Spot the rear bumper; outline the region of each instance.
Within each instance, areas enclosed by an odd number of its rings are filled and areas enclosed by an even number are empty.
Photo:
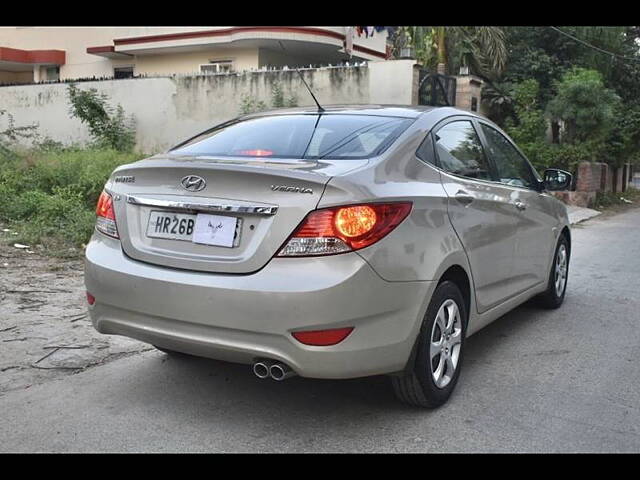
[[[380,278],[360,256],[354,253],[318,258],[275,258],[261,271],[248,275],[234,275],[184,271],[156,266],[130,259],[123,253],[119,242],[96,233],[86,249],[85,280],[87,290],[96,297],[96,302],[89,310],[94,327],[101,333],[123,335],[163,347],[206,357],[241,363],[251,363],[257,358],[269,358],[285,362],[301,376],[316,378],[350,378],[395,372],[404,368],[411,352],[428,301],[435,286],[434,282],[388,282]],[[353,325],[354,331],[337,346],[316,347],[300,344],[291,335],[291,331],[334,328]]]

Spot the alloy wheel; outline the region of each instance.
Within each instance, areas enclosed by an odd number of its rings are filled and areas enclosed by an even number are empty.
[[[460,310],[456,302],[451,299],[447,299],[439,308],[432,330],[430,338],[430,364],[431,374],[435,385],[439,388],[444,388],[450,383],[455,373],[459,360],[462,337],[462,324],[460,314]]]
[[[565,244],[561,244],[558,250],[555,262],[555,284],[556,294],[558,297],[562,296],[566,284],[567,274],[567,252]]]

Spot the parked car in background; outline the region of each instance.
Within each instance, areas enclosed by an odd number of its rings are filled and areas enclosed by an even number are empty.
[[[565,206],[548,191],[567,188],[572,176],[566,172],[549,169],[542,179],[515,144],[495,124],[475,114],[447,107],[335,106],[321,111],[307,107],[248,115],[210,129],[167,152],[114,170],[98,203],[96,231],[86,250],[86,286],[91,318],[98,332],[125,335],[154,345],[166,352],[180,352],[250,365],[258,377],[282,380],[296,374],[304,377],[337,379],[389,374],[397,397],[411,404],[435,408],[447,400],[459,379],[467,337],[533,296],[549,307],[560,307],[565,295],[572,238]]]

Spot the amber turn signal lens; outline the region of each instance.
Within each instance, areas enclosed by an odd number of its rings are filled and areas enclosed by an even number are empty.
[[[368,205],[340,208],[335,215],[335,226],[338,232],[344,236],[351,238],[360,236],[370,231],[375,226],[377,218],[375,210],[369,206]]]

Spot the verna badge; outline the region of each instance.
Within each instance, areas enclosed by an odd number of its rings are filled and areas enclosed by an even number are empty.
[[[298,187],[283,185],[271,185],[271,190],[274,191],[288,192],[299,193],[307,193],[312,194],[313,192],[311,188]]]
[[[196,192],[203,190],[206,186],[206,181],[202,177],[195,175],[189,175],[182,178],[181,184],[184,188],[189,191]]]

